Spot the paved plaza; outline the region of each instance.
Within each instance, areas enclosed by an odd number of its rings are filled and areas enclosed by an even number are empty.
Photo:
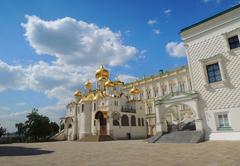
[[[154,165],[163,166],[240,166],[240,142],[208,142],[197,144],[149,144],[139,140],[137,141],[123,141],[101,142],[70,142],[66,141],[62,142],[32,143],[23,143],[4,145],[0,145],[0,166],[77,166],[156,166]]]

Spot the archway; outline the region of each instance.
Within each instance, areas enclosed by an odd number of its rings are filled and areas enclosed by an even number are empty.
[[[65,122],[65,126],[66,130],[67,140],[71,141],[72,140],[74,139],[73,132],[73,119],[69,117],[67,118],[66,118]]]
[[[99,123],[98,122],[99,126],[100,130],[99,128],[99,134],[102,135],[107,135],[107,121],[105,117],[104,119],[104,116],[102,112],[100,111],[98,111],[95,115],[95,119],[97,119]]]
[[[173,104],[175,105],[170,105],[170,106],[166,108],[165,112],[164,112],[162,117],[163,133],[168,133],[176,131],[192,130],[196,130],[196,126],[195,122],[196,116],[194,112],[188,105],[182,104]]]

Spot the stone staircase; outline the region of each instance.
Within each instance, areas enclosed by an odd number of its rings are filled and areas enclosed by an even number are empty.
[[[61,131],[50,138],[50,140],[57,141],[62,141],[66,140],[65,133],[64,135],[64,130]]]
[[[162,133],[155,133],[157,134],[151,137],[147,138],[146,142],[150,143],[154,143],[158,140],[159,140],[162,135]]]
[[[203,132],[199,131],[178,131],[170,133],[161,136],[160,134],[154,136],[148,139],[147,138],[147,142],[152,143],[198,143],[204,141],[204,136]]]
[[[107,135],[102,135],[98,136],[94,135],[88,135],[90,136],[86,136],[79,140],[79,141],[84,142],[97,142],[108,141],[112,141],[113,139],[111,136]]]

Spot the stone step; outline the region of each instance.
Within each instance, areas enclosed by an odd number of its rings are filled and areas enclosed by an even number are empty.
[[[109,135],[102,135],[98,136],[94,135],[89,135],[87,136],[86,136],[80,139],[79,141],[84,142],[96,142],[107,141],[111,141],[114,139]]]
[[[155,133],[157,134],[153,136],[148,138],[147,140],[146,138],[146,142],[150,143],[154,143],[158,140],[159,140],[162,135],[162,133]]]
[[[175,132],[169,133],[162,136],[155,142],[158,143],[198,143],[203,141],[204,140],[204,136],[203,132],[199,131],[177,131]]]

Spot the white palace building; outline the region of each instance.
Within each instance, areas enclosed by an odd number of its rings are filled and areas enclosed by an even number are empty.
[[[240,140],[240,44],[239,40],[240,36],[240,4],[229,9],[181,30],[180,32],[186,51],[188,62],[188,66],[184,66],[171,71],[161,71],[157,74],[126,84],[118,80],[113,81],[109,80],[109,73],[102,65],[96,72],[97,87],[92,89],[92,82],[85,83],[85,92],[75,91],[75,101],[68,104],[66,116],[60,121],[65,126],[58,136],[70,140],[97,140],[128,139],[147,138],[147,136],[162,135],[177,131],[191,130],[200,131],[203,133],[205,140]]]

